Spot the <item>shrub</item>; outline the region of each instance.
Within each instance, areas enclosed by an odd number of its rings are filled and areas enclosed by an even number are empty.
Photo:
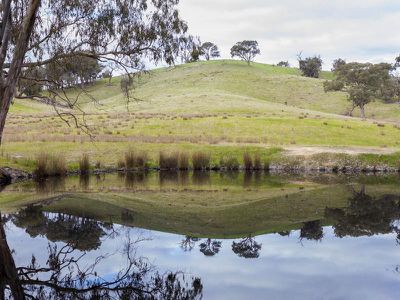
[[[229,170],[238,170],[240,166],[238,161],[236,157],[230,156],[226,156],[228,157],[223,157],[220,161],[220,166]]]
[[[159,163],[160,169],[165,170],[174,170],[178,169],[179,163],[179,153],[177,152],[172,153],[160,152],[159,157]]]
[[[193,169],[196,170],[206,170],[210,168],[210,160],[211,162],[210,154],[202,152],[196,152],[192,154],[192,161]]]
[[[88,174],[90,170],[90,166],[89,155],[85,153],[86,154],[83,154],[79,162],[79,169],[81,174]]]
[[[250,154],[246,152],[243,154],[243,158],[244,166],[245,170],[252,170],[253,168],[253,162]]]

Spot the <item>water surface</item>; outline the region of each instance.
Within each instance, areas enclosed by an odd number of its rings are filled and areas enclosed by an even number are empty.
[[[398,176],[337,176],[329,175],[307,176],[277,176],[259,173],[133,173],[129,174],[75,177],[38,183],[26,182],[6,187],[0,194],[0,204],[3,220],[2,264],[17,270],[16,280],[24,293],[40,298],[88,298],[96,295],[102,298],[113,297],[117,299],[140,297],[210,299],[398,299],[400,295],[400,180]]]

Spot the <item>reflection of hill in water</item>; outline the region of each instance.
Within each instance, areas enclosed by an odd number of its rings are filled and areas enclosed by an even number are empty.
[[[400,194],[385,194],[379,195],[373,190],[373,196],[368,194],[368,187],[359,187],[357,192],[350,187],[334,185],[329,187],[306,191],[299,191],[295,193],[263,199],[263,193],[257,193],[259,198],[252,201],[239,202],[235,205],[194,206],[188,207],[193,196],[191,192],[155,193],[111,194],[90,193],[75,195],[64,195],[57,200],[43,205],[40,210],[59,214],[60,218],[57,222],[50,223],[55,232],[61,231],[65,232],[71,228],[69,216],[74,216],[89,228],[94,225],[85,220],[90,219],[100,221],[105,226],[110,223],[114,223],[165,232],[176,233],[189,236],[213,238],[233,238],[259,235],[265,233],[287,233],[293,230],[301,230],[300,238],[319,240],[323,238],[322,225],[332,225],[338,237],[379,234],[393,231],[393,221],[400,218],[399,209]],[[218,193],[202,192],[201,197],[216,197]],[[43,229],[39,226],[30,228],[33,233],[41,234]],[[27,209],[19,214],[27,213]]]

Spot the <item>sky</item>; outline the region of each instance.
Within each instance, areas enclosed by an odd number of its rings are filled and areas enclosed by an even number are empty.
[[[330,69],[333,60],[339,57],[348,61],[373,62],[392,62],[400,53],[400,0],[278,0],[180,0],[179,8],[182,18],[188,22],[190,34],[200,37],[202,42],[209,41],[216,43],[219,47],[223,58],[230,58],[230,49],[237,41],[246,40],[257,40],[262,54],[254,60],[264,63],[275,64],[282,60],[288,60],[292,66],[297,65],[297,54],[302,51],[304,57],[320,54],[324,62],[324,69]]]

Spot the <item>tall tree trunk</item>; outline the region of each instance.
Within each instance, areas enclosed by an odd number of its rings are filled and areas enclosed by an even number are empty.
[[[19,280],[17,271],[16,266],[6,239],[6,235],[1,218],[1,213],[0,215],[0,279],[3,287],[8,284],[11,290],[12,295],[15,300],[22,300],[26,299],[24,291],[22,286]]]
[[[37,16],[37,12],[41,2],[41,0],[31,0],[29,8],[23,21],[10,66],[5,83],[0,86],[0,145],[3,138],[3,133],[7,116],[11,102],[14,96],[16,87],[21,71],[22,66],[33,29],[35,21]]]
[[[363,119],[367,118],[365,116],[365,106],[364,105],[360,105],[360,111],[362,119]]]

